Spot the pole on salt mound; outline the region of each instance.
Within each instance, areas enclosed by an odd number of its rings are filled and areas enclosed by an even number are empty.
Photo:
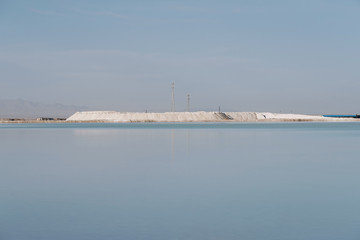
[[[190,112],[190,94],[187,94],[187,112]]]
[[[171,112],[175,112],[175,103],[174,90],[175,86],[173,85],[175,85],[174,81],[171,85],[172,93],[172,97],[171,108]]]

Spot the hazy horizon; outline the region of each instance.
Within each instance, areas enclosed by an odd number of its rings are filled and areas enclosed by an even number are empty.
[[[171,102],[171,82],[175,82],[176,111],[186,111],[186,94],[191,94],[191,110],[216,111],[220,104],[222,111],[256,111],[306,113],[359,113],[358,103],[360,99],[358,92],[360,85],[358,68],[360,32],[360,2],[356,0],[341,1],[337,0],[301,1],[140,1],[42,1],[6,0],[0,2],[0,94],[2,99],[22,99],[47,104],[60,103],[66,105],[87,106],[92,109],[123,111],[169,111]]]

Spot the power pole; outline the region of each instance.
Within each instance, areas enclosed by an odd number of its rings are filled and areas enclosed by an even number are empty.
[[[190,94],[187,94],[187,112],[190,112]]]
[[[171,112],[175,112],[175,98],[174,94],[175,96],[174,89],[175,88],[175,84],[174,81],[171,85],[172,91],[172,97],[171,108]]]

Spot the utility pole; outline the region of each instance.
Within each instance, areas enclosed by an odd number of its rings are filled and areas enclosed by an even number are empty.
[[[171,85],[172,91],[172,97],[171,108],[171,112],[175,112],[175,93],[174,91],[175,85],[174,81]]]
[[[190,94],[187,94],[187,112],[190,112]]]

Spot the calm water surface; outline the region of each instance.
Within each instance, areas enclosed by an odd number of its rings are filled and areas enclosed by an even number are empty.
[[[347,240],[360,239],[360,123],[304,123],[238,124],[24,124],[0,124],[0,240],[41,240],[156,239],[163,240],[179,239],[310,240]]]

